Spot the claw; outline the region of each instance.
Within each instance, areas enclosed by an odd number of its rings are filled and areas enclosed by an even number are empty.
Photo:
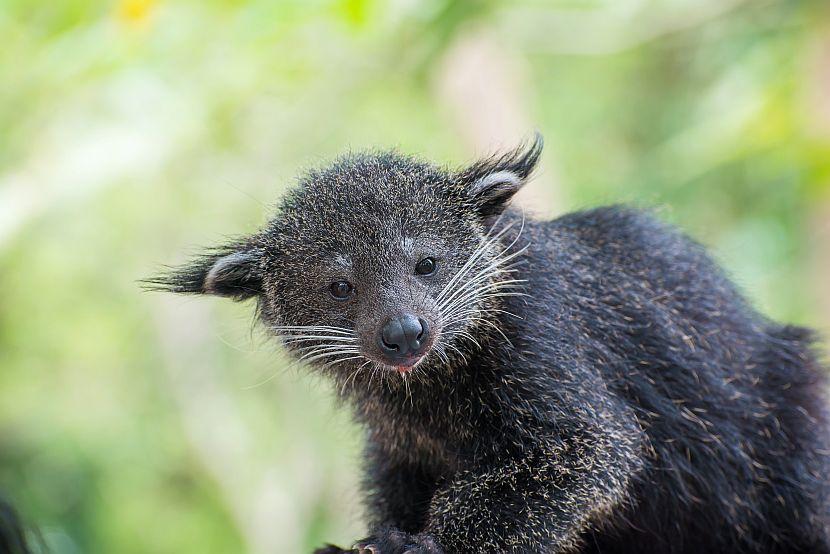
[[[378,554],[380,552],[376,546],[370,544],[360,543],[356,543],[352,548],[357,551],[358,554]]]

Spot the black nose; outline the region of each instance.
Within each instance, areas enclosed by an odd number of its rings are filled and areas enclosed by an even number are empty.
[[[404,314],[392,318],[384,325],[380,333],[379,342],[381,349],[387,356],[394,358],[402,358],[419,354],[428,341],[429,335],[429,328],[427,322],[423,319],[411,314]]]

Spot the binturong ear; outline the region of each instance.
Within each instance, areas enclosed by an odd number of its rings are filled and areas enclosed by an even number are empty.
[[[237,246],[220,248],[198,257],[181,267],[173,268],[158,276],[147,279],[142,282],[146,290],[161,291],[189,294],[207,294],[227,297],[237,300],[243,300],[260,295],[263,291],[260,265],[261,251],[256,247]]]
[[[468,194],[475,208],[483,218],[500,214],[507,206],[512,197],[524,186],[539,160],[543,147],[543,138],[537,131],[531,141],[507,153],[480,160],[459,174],[459,178],[466,184]]]

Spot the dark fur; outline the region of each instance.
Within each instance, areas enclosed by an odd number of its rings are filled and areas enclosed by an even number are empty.
[[[430,314],[442,334],[438,344],[456,347],[444,360],[431,353],[406,382],[390,368],[368,374],[351,361],[323,366],[367,430],[366,492],[370,501],[371,536],[356,546],[380,553],[600,552],[605,553],[830,552],[828,474],[829,443],[823,377],[808,330],[774,323],[754,311],[698,244],[646,213],[616,206],[571,214],[551,222],[527,221],[510,208],[499,216],[518,186],[509,177],[493,183],[483,178],[503,171],[524,182],[538,159],[541,143],[452,172],[393,153],[343,158],[329,169],[309,174],[285,200],[276,218],[259,234],[152,283],[177,292],[210,292],[238,298],[256,296],[266,325],[348,325],[370,357],[370,338],[384,315],[404,308]],[[491,256],[527,244],[510,275],[524,279],[524,296],[472,297],[467,301],[482,316],[453,324],[430,299],[480,243],[490,227],[514,224],[492,248]],[[337,277],[328,260],[347,254],[361,295],[353,304],[337,304],[324,294],[326,280]],[[400,236],[417,236],[412,251],[439,250],[445,274],[432,283],[412,278],[410,269],[417,256],[398,246]],[[246,254],[228,261],[208,288],[204,278],[228,252]],[[343,552],[332,545],[317,552]]]
[[[0,554],[29,554],[31,551],[24,527],[17,513],[11,505],[0,499]]]

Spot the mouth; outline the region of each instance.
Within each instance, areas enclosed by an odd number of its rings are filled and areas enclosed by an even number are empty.
[[[398,373],[402,375],[407,373],[414,369],[426,356],[426,352],[424,353],[407,357],[402,360],[396,361],[393,366]]]
[[[417,351],[402,355],[391,356],[379,355],[372,356],[373,359],[381,365],[391,371],[394,371],[401,375],[406,375],[422,363],[429,355],[435,340],[431,340]]]

